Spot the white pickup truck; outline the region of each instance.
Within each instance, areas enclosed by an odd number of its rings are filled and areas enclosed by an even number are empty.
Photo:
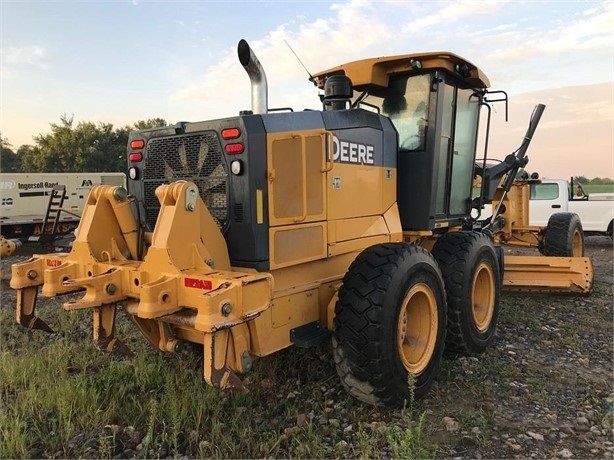
[[[578,197],[569,182],[565,180],[555,180],[545,179],[538,182],[530,184],[530,198],[529,217],[530,225],[546,226],[551,215],[558,212],[569,212],[577,214],[580,219],[584,233],[588,235],[593,234],[600,234],[612,237],[614,217],[614,193],[595,193]]]
[[[544,179],[530,183],[529,225],[534,226],[546,227],[551,215],[557,213],[576,213],[580,219],[584,235],[606,235],[612,237],[614,221],[614,193],[592,193],[579,197],[573,192],[574,186],[565,180]],[[492,205],[486,204],[479,217],[486,218],[492,214]]]

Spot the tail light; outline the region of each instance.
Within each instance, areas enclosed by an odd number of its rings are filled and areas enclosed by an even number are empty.
[[[244,150],[244,145],[241,143],[233,143],[225,145],[225,149],[226,153],[231,155],[235,154],[239,154],[243,152]]]
[[[145,146],[145,139],[135,139],[130,142],[130,150],[142,150]],[[143,153],[138,151],[132,151],[129,155],[129,162],[141,162],[143,159]]]
[[[226,128],[221,131],[222,138],[225,140],[234,139],[240,137],[241,133],[240,129],[238,128]]]
[[[134,139],[130,141],[130,149],[134,151],[129,152],[129,161],[132,163],[138,163],[142,162],[144,158],[142,150],[145,146],[145,139]],[[139,179],[140,174],[138,168],[133,166],[128,169],[128,175],[130,179],[135,180]]]
[[[226,140],[230,140],[237,139],[241,136],[241,130],[235,127],[233,128],[228,128],[222,129],[221,133],[222,139]],[[233,142],[225,145],[225,152],[230,155],[239,154],[244,151],[244,144],[241,142]]]

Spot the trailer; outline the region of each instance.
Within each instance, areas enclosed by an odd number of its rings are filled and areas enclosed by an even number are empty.
[[[100,172],[96,173],[0,173],[0,223],[2,235],[6,238],[13,238],[24,240],[37,237],[45,232],[45,222],[51,197],[55,187],[59,188],[64,187],[63,197],[55,228],[55,234],[65,234],[74,230],[78,224],[89,193],[93,186],[103,185],[126,186],[126,174],[119,172]]]

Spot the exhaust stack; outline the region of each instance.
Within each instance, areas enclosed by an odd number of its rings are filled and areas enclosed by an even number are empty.
[[[255,114],[263,114],[268,112],[268,90],[266,76],[262,67],[246,40],[241,39],[238,45],[238,56],[241,63],[245,69],[251,81],[252,111]]]

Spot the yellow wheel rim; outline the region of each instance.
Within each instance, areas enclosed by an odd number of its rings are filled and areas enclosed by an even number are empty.
[[[495,291],[495,281],[493,269],[489,264],[482,262],[478,266],[474,274],[472,286],[473,286],[472,297],[472,315],[475,326],[481,332],[486,331],[490,325],[494,313],[496,292]]]
[[[431,360],[437,340],[438,318],[437,300],[431,289],[425,283],[420,283],[413,286],[407,293],[403,300],[398,322],[397,344],[400,357],[405,368],[409,373],[417,375],[425,370]]]
[[[579,230],[575,230],[572,237],[572,256],[577,257],[581,257],[583,256],[582,245],[582,236]]]

